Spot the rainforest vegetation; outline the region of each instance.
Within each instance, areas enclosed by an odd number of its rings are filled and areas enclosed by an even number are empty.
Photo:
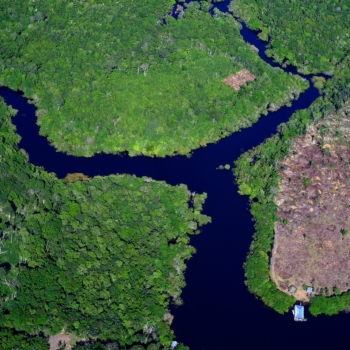
[[[333,0],[317,0],[291,1],[279,0],[275,1],[263,0],[233,0],[229,6],[235,15],[243,19],[251,29],[260,31],[259,36],[264,41],[271,39],[270,48],[265,52],[268,56],[272,57],[279,63],[284,65],[289,64],[296,66],[300,72],[305,74],[318,73],[333,74],[335,68],[349,50],[350,44],[350,5],[349,1]]]
[[[215,141],[257,121],[260,115],[289,103],[308,87],[308,82],[300,77],[285,73],[281,69],[269,67],[243,40],[240,34],[241,25],[230,15],[216,11],[214,16],[209,15],[209,3],[193,3],[177,7],[178,20],[170,16],[174,2],[166,0],[129,1],[95,0],[54,1],[50,0],[29,1],[24,4],[22,0],[2,0],[0,4],[0,84],[22,91],[38,108],[37,116],[41,134],[48,137],[58,150],[78,156],[91,156],[97,152],[114,153],[128,151],[130,155],[143,154],[150,156],[163,156],[175,154],[188,154],[191,150]],[[222,80],[244,68],[258,78],[237,91],[224,84]]]
[[[114,175],[90,179],[81,175],[67,177],[65,181],[57,179],[55,175],[31,164],[25,151],[16,147],[20,138],[10,120],[16,111],[0,102],[0,109],[0,175],[0,289],[2,314],[0,321],[1,349],[4,344],[10,344],[6,349],[19,348],[42,349],[42,337],[26,339],[25,334],[42,334],[46,336],[60,333],[63,329],[79,337],[114,341],[123,347],[136,342],[146,343],[151,341],[169,345],[173,336],[168,323],[163,321],[170,302],[181,304],[181,291],[185,284],[184,278],[185,262],[196,250],[188,244],[190,235],[199,233],[199,226],[209,222],[210,218],[201,213],[206,194],[192,194],[185,185],[171,186],[146,177],[140,178],[128,175]]]
[[[270,278],[269,261],[274,235],[274,223],[280,219],[276,216],[277,207],[273,200],[278,192],[279,180],[279,164],[282,159],[289,154],[294,139],[304,134],[310,124],[321,118],[325,118],[332,112],[340,108],[350,97],[350,80],[349,57],[346,57],[341,63],[335,72],[335,76],[325,84],[323,91],[324,95],[312,104],[310,108],[296,112],[287,124],[280,124],[278,133],[259,146],[245,153],[237,160],[234,172],[239,188],[240,194],[249,196],[251,203],[251,212],[256,222],[255,226],[256,232],[245,265],[245,271],[246,283],[250,292],[258,296],[269,306],[281,313],[285,312],[295,303],[295,298],[287,295],[279,290]],[[317,296],[312,301],[310,312],[315,315],[321,313],[334,314],[349,306],[349,292],[341,295],[328,298]]]
[[[98,152],[113,153],[127,151],[131,155],[161,156],[190,153],[193,149],[204,146],[257,121],[260,115],[289,103],[308,87],[308,81],[268,66],[243,40],[239,32],[241,26],[232,16],[215,11],[213,17],[208,11],[210,5],[206,2],[177,5],[177,19],[171,17],[174,1],[50,0],[2,0],[0,4],[0,84],[22,92],[38,107],[37,114],[40,131],[58,150],[78,156],[91,156]],[[30,163],[26,152],[17,148],[19,138],[9,118],[17,112],[1,102],[0,107],[0,304],[2,311],[0,322],[0,349],[47,349],[48,336],[64,331],[75,335],[79,339],[93,339],[92,343],[77,343],[75,349],[108,349],[159,350],[169,345],[174,336],[166,319],[170,302],[181,306],[181,291],[184,286],[185,262],[196,250],[188,244],[190,235],[198,234],[200,226],[211,221],[201,211],[207,195],[191,193],[185,185],[171,186],[147,177],[139,178],[128,175],[89,178],[83,174],[71,174],[61,180]],[[349,40],[338,28],[347,28],[348,9],[344,4],[333,9],[331,1],[321,3],[319,17],[328,19],[321,26],[309,20],[296,44],[286,41],[282,32],[274,29],[277,25],[293,38],[299,35],[293,24],[302,12],[294,2],[281,16],[269,3],[269,20],[283,21],[270,24],[254,1],[237,0],[232,7],[254,29],[261,29],[261,39],[272,37],[270,54],[280,63],[293,63],[304,73],[320,71],[336,75],[330,82],[318,81],[318,87],[326,94],[307,110],[297,112],[288,124],[281,125],[277,134],[258,147],[240,157],[235,173],[241,194],[249,195],[256,224],[256,232],[245,266],[246,283],[250,291],[280,313],[286,312],[296,300],[278,290],[269,277],[269,258],[277,216],[274,199],[278,189],[278,162],[290,152],[290,145],[296,137],[303,134],[310,123],[341,107],[344,100],[350,98],[349,61],[342,60]],[[313,314],[334,314],[350,305],[350,293],[345,293],[331,298],[315,297],[310,309]],[[245,68],[257,78],[237,91],[225,85],[221,80]],[[329,37],[339,36],[332,51]],[[307,5],[310,18],[319,10]],[[322,36],[325,47],[319,48]],[[289,10],[294,14],[286,19]],[[181,344],[177,349],[187,349]]]

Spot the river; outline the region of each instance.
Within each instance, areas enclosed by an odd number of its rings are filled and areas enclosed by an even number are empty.
[[[298,323],[293,321],[292,313],[279,315],[249,293],[244,283],[244,272],[242,267],[254,232],[254,225],[249,209],[248,199],[239,195],[231,171],[215,170],[219,165],[230,164],[244,152],[259,144],[276,132],[276,127],[281,123],[287,121],[296,110],[306,108],[320,95],[312,85],[299,99],[293,102],[291,107],[284,107],[263,117],[251,127],[227,137],[216,143],[194,151],[191,158],[180,156],[162,158],[132,157],[125,155],[113,155],[99,154],[89,158],[80,158],[57,152],[48,142],[46,138],[40,136],[35,115],[36,108],[27,101],[21,94],[5,88],[0,88],[0,95],[4,97],[5,101],[19,111],[13,121],[22,139],[19,146],[27,151],[33,164],[40,166],[62,178],[68,173],[81,172],[89,176],[125,173],[151,177],[157,180],[163,180],[172,185],[183,183],[192,191],[208,193],[208,198],[204,207],[205,214],[211,216],[213,222],[203,228],[199,236],[192,237],[191,242],[198,251],[187,264],[186,278],[187,286],[183,292],[184,305],[171,310],[175,317],[173,325],[177,340],[183,342],[193,350],[246,349],[266,348],[275,349],[316,346],[320,349],[344,346],[344,337],[347,333],[347,316],[343,314],[331,317],[322,316],[310,318],[307,323]],[[260,57],[273,66],[278,66],[264,55],[265,44],[258,39],[256,34],[244,25],[241,33],[246,41],[258,47]],[[228,0],[217,5],[220,10],[227,11]],[[286,71],[297,73],[293,67],[289,67]]]

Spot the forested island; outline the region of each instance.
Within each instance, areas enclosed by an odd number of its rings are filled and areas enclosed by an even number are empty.
[[[350,144],[349,124],[350,79],[349,56],[346,56],[336,70],[334,77],[326,83],[323,89],[324,94],[308,109],[297,112],[288,123],[279,125],[279,133],[269,139],[265,143],[242,155],[236,163],[235,174],[241,194],[248,195],[251,201],[251,211],[256,221],[256,232],[245,265],[246,283],[250,291],[261,298],[269,306],[281,313],[286,312],[297,300],[311,302],[310,311],[313,315],[324,314],[331,315],[350,308],[350,298],[348,278],[348,233],[350,228],[348,195],[349,187],[348,173]],[[310,293],[306,292],[308,285],[314,290]]]
[[[91,156],[96,153],[115,153],[127,151],[129,155],[163,156],[178,154],[188,155],[192,150],[216,141],[243,128],[251,126],[260,116],[289,103],[309,86],[306,80],[268,65],[245,43],[240,34],[241,25],[232,15],[216,11],[213,17],[208,11],[210,6],[207,2],[184,4],[176,6],[177,20],[170,15],[173,10],[174,2],[165,0],[131,1],[76,1],[72,2],[45,0],[31,2],[25,5],[19,0],[5,0],[0,2],[0,83],[14,90],[21,90],[38,108],[38,122],[41,134],[47,137],[58,150],[78,156]],[[242,70],[246,69],[257,78],[237,91],[226,85],[221,81]]]

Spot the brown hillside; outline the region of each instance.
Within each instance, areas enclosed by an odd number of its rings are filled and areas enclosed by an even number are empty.
[[[281,164],[281,172],[280,191],[276,198],[276,203],[278,207],[278,215],[281,220],[275,224],[275,239],[271,262],[271,276],[281,290],[288,293],[288,287],[294,285],[299,290],[295,295],[299,300],[309,298],[302,289],[303,284],[314,287],[317,294],[322,288],[332,294],[335,286],[341,291],[346,291],[350,289],[350,145],[350,122],[349,105],[337,114],[333,114],[309,129],[306,135],[296,140],[289,156],[284,159]]]

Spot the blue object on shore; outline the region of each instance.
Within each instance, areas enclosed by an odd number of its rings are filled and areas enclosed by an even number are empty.
[[[178,342],[176,341],[172,341],[171,345],[171,349],[175,349],[175,348],[178,344]]]
[[[295,305],[294,308],[293,312],[294,316],[294,321],[306,321],[306,319],[304,317],[304,306],[300,305]]]

